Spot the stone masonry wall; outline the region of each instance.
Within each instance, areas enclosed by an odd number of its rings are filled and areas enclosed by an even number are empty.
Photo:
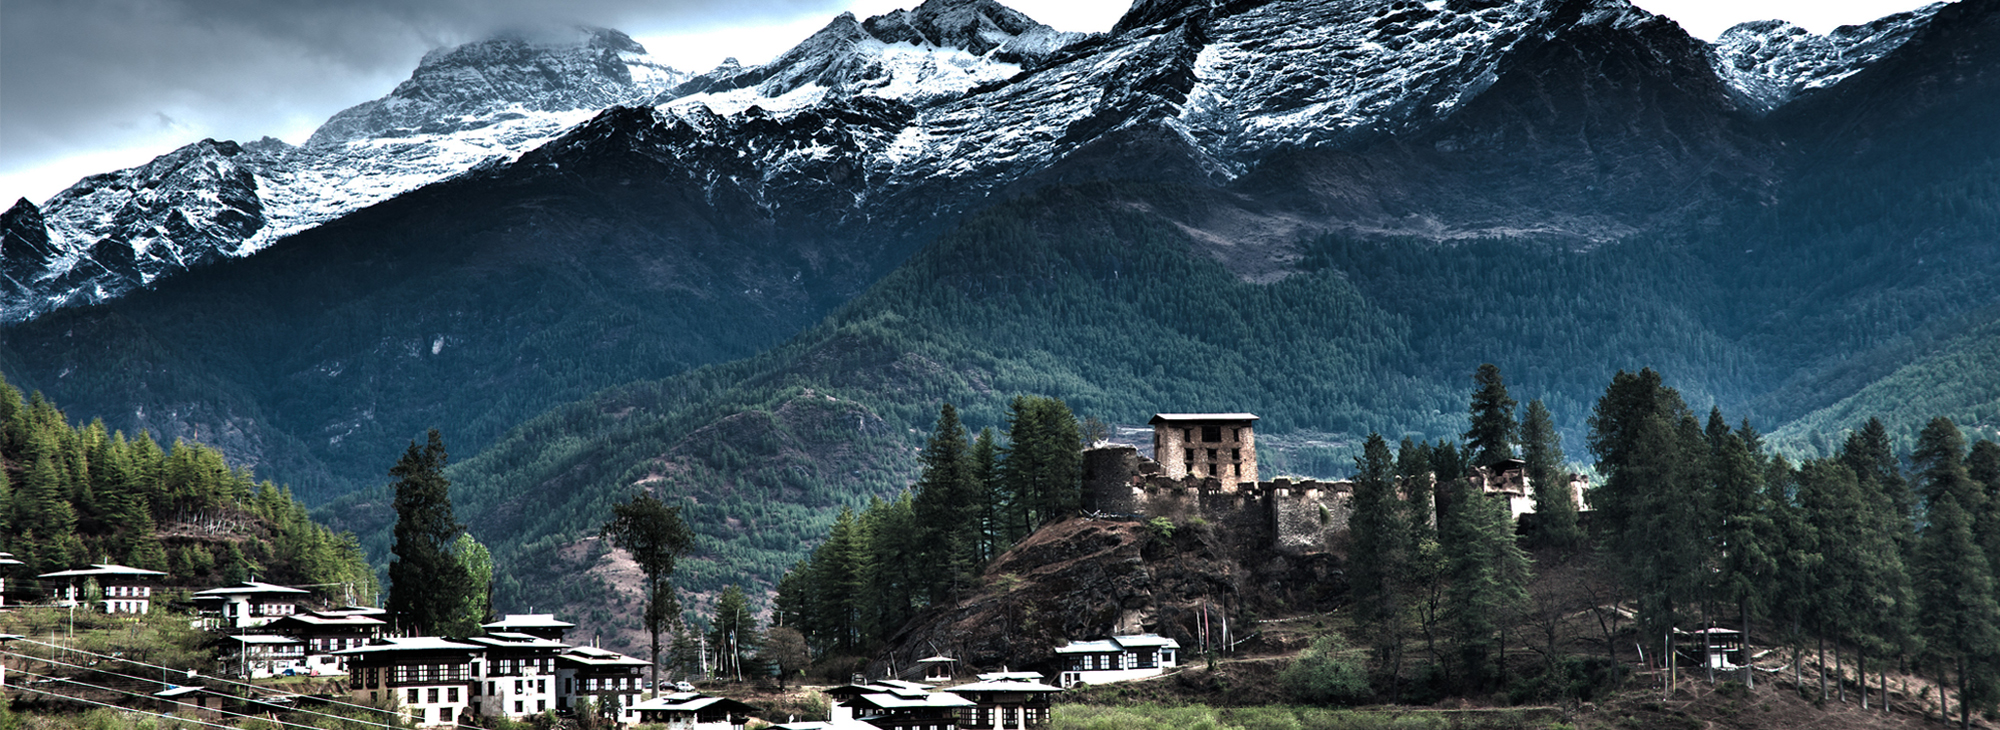
[[[1085,509],[1109,514],[1168,518],[1180,524],[1198,516],[1235,541],[1259,544],[1294,554],[1328,551],[1346,531],[1351,512],[1351,485],[1345,482],[1293,481],[1287,480],[1229,485],[1211,477],[1171,477],[1155,462],[1138,454],[1135,448],[1120,445],[1090,449],[1085,452],[1083,504]]]

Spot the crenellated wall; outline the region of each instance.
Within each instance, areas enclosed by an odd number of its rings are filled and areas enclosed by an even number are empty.
[[[1351,514],[1351,486],[1348,482],[1293,481],[1281,478],[1273,481],[1228,485],[1212,477],[1171,477],[1154,461],[1141,455],[1131,446],[1113,445],[1085,451],[1083,502],[1085,509],[1109,514],[1167,518],[1181,524],[1198,517],[1210,523],[1232,539],[1261,544],[1294,554],[1327,551],[1345,531]]]

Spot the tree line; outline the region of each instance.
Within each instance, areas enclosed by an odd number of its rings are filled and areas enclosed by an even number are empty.
[[[376,592],[376,580],[352,534],[334,532],[313,522],[287,488],[256,479],[248,468],[231,468],[217,449],[178,439],[165,450],[144,431],[133,437],[107,429],[100,420],[78,427],[38,392],[26,396],[0,376],[0,548],[25,563],[20,572],[31,575],[108,562],[169,573],[171,583],[198,587],[253,579],[317,587],[329,595],[369,602]],[[229,536],[165,538],[160,532],[164,525],[214,526]]]
[[[1672,646],[1672,631],[1732,625],[1749,639],[1790,648],[1794,684],[1809,686],[1802,669],[1808,646],[1819,655],[1818,689],[1823,698],[1887,707],[1889,670],[1924,672],[1955,693],[1959,724],[2000,698],[2000,595],[1996,595],[1994,566],[2000,565],[2000,446],[1985,439],[1971,445],[1949,418],[1932,419],[1905,460],[1895,454],[1887,428],[1877,419],[1848,435],[1838,454],[1794,464],[1769,450],[1746,420],[1732,426],[1718,408],[1701,420],[1653,369],[1616,373],[1588,419],[1588,445],[1604,482],[1587,495],[1594,513],[1585,531],[1567,493],[1560,442],[1537,401],[1517,421],[1497,368],[1488,364],[1479,370],[1464,444],[1403,442],[1394,452],[1380,435],[1371,435],[1356,462],[1349,576],[1357,623],[1369,636],[1376,690],[1400,697],[1418,645],[1429,686],[1470,693],[1506,684],[1505,631],[1528,622],[1532,568],[1523,546],[1560,561],[1593,551],[1614,568],[1613,605],[1630,600],[1640,641]],[[1512,457],[1518,448],[1534,487],[1535,528],[1524,541],[1499,500],[1484,498],[1466,477],[1469,469]],[[1545,651],[1541,676],[1515,678],[1514,689],[1557,694],[1588,691],[1592,681],[1577,672],[1620,666],[1608,624],[1602,664]],[[1746,665],[1731,677],[1753,687],[1758,675]],[[1951,706],[1938,695],[1940,715]]]
[[[823,542],[779,581],[774,620],[799,632],[812,653],[825,657],[865,655],[925,607],[949,601],[973,585],[984,566],[1008,547],[1041,526],[1073,514],[1081,503],[1082,429],[1066,403],[1053,397],[1017,396],[1009,402],[1005,441],[988,428],[970,439],[954,406],[946,402],[921,454],[922,473],[911,489],[893,499],[876,499],[861,513],[843,509]]]

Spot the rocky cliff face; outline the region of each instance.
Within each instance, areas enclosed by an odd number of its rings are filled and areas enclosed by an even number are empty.
[[[57,308],[106,301],[198,265],[254,253],[284,237],[481,165],[503,163],[581,123],[607,106],[649,97],[686,76],[649,60],[642,47],[618,31],[582,28],[565,37],[505,37],[433,52],[391,95],[337,113],[301,148],[268,138],[244,145],[207,140],[184,147],[140,167],[88,177],[38,207],[48,227],[40,234],[17,226],[1,246],[11,282],[0,307],[0,322],[20,321]],[[30,260],[12,255],[43,236],[49,251]]]
[[[1180,641],[1185,657],[1197,657],[1204,608],[1218,640],[1225,619],[1240,626],[1245,615],[1292,611],[1332,610],[1343,601],[1346,591],[1340,556],[1325,552],[1287,557],[1266,545],[1250,544],[1208,524],[1180,525],[1169,537],[1135,522],[1077,518],[1048,525],[997,558],[983,574],[981,588],[951,605],[931,608],[890,639],[890,648],[869,674],[879,676],[886,667],[909,668],[919,659],[941,653],[961,659],[965,668],[986,671],[1001,668],[1054,670],[1054,648],[1070,640],[1087,640],[1123,633],[1154,632]]]
[[[770,63],[747,68],[732,61],[694,78],[652,62],[637,43],[615,31],[585,28],[563,37],[509,36],[434,52],[391,94],[338,113],[298,150],[271,139],[239,147],[194,144],[143,168],[90,178],[39,207],[50,228],[40,263],[18,263],[4,318],[14,322],[68,304],[101,301],[201,262],[251,254],[288,235],[477,167],[503,164],[584,124],[609,106],[641,102],[708,131],[704,147],[742,151],[741,161],[660,149],[645,154],[689,160],[688,175],[734,186],[760,178],[798,179],[799,200],[765,184],[767,207],[834,205],[821,219],[902,231],[921,231],[1025,186],[1106,175],[1225,184],[1265,168],[1299,165],[1298,152],[1315,152],[1308,175],[1343,189],[1378,191],[1328,207],[1344,227],[1443,238],[1540,230],[1596,242],[1626,236],[1673,207],[1660,202],[1605,214],[1601,204],[1614,188],[1653,187],[1642,196],[1666,198],[1722,159],[1721,179],[1700,182],[1695,207],[1722,197],[1755,198],[1778,154],[1765,139],[1728,127],[1828,89],[1873,65],[1932,23],[1937,5],[1816,36],[1778,22],[1744,24],[1710,47],[1623,0],[1480,1],[1332,0],[1149,1],[1137,3],[1108,35],[1062,34],[992,0],[929,0],[920,6],[866,19],[844,14]],[[1499,149],[1525,140],[1542,149],[1541,162],[1578,173],[1583,194],[1517,211],[1520,184],[1437,185],[1428,170],[1468,164],[1464,150]],[[863,107],[903,109],[866,140],[819,146],[795,130]],[[1626,89],[1629,104],[1602,107],[1579,135],[1531,119],[1567,116],[1603,88]],[[1470,155],[1481,174],[1529,166]],[[34,250],[36,237],[21,231],[8,249]],[[1312,210],[1283,213],[1327,229]],[[637,149],[634,141],[601,140],[608,148]]]

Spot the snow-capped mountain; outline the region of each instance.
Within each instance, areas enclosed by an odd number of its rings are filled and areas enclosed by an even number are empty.
[[[844,12],[826,26],[769,63],[747,68],[730,59],[718,68],[675,86],[652,102],[687,109],[699,104],[716,113],[733,114],[755,105],[767,111],[792,111],[835,97],[874,96],[920,105],[955,99],[978,86],[1000,82],[1047,61],[1067,46],[1090,37],[1086,34],[1058,32],[992,0],[930,0],[917,7],[860,20]]]
[[[1935,3],[1924,7],[1887,16],[1866,24],[1842,26],[1822,36],[1782,20],[1767,20],[1742,23],[1726,30],[1714,44],[1712,59],[1717,72],[1743,93],[1758,112],[1768,112],[1807,92],[1830,87],[1864,68],[1900,46],[1929,21],[1946,3]]]
[[[194,264],[256,252],[282,238],[450,176],[516,163],[559,167],[568,155],[642,154],[717,195],[741,195],[771,218],[825,228],[862,225],[907,236],[975,208],[997,193],[1092,162],[1094,149],[1143,145],[1150,170],[1126,162],[1090,174],[1169,174],[1220,185],[1300,150],[1354,150],[1419,139],[1443,154],[1502,142],[1496,130],[1444,130],[1507,75],[1596,48],[1630,66],[1635,77],[1574,82],[1624,84],[1655,76],[1717,135],[1703,154],[1751,170],[1729,118],[1751,119],[1841,81],[1897,48],[1936,14],[1938,5],[1815,36],[1778,22],[1743,24],[1709,45],[1623,0],[1243,0],[1139,0],[1108,34],[1060,33],[992,0],[930,0],[914,8],[862,20],[846,13],[770,63],[747,67],[731,61],[695,77],[652,63],[638,44],[614,30],[584,30],[569,38],[506,37],[433,52],[389,95],[336,114],[300,148],[269,139],[241,146],[205,140],[135,169],[91,177],[38,207],[22,200],[8,213],[4,257],[5,321],[18,321],[67,304],[101,301]],[[1537,226],[1533,210],[1492,226]],[[1650,166],[1625,180],[1661,180]],[[521,156],[556,139],[544,155]],[[1542,93],[1530,78],[1519,93]]]
[[[62,306],[102,301],[187,268],[218,259],[249,255],[288,235],[481,165],[508,162],[612,105],[647,99],[687,77],[650,59],[643,47],[619,31],[585,28],[560,36],[511,35],[428,53],[412,75],[387,96],[337,113],[300,148],[269,138],[244,145],[206,140],[174,151],[140,167],[88,177],[37,207],[23,199],[8,214],[16,230],[0,247],[6,266],[4,321],[19,321]],[[45,243],[35,244],[29,219],[45,221]]]

